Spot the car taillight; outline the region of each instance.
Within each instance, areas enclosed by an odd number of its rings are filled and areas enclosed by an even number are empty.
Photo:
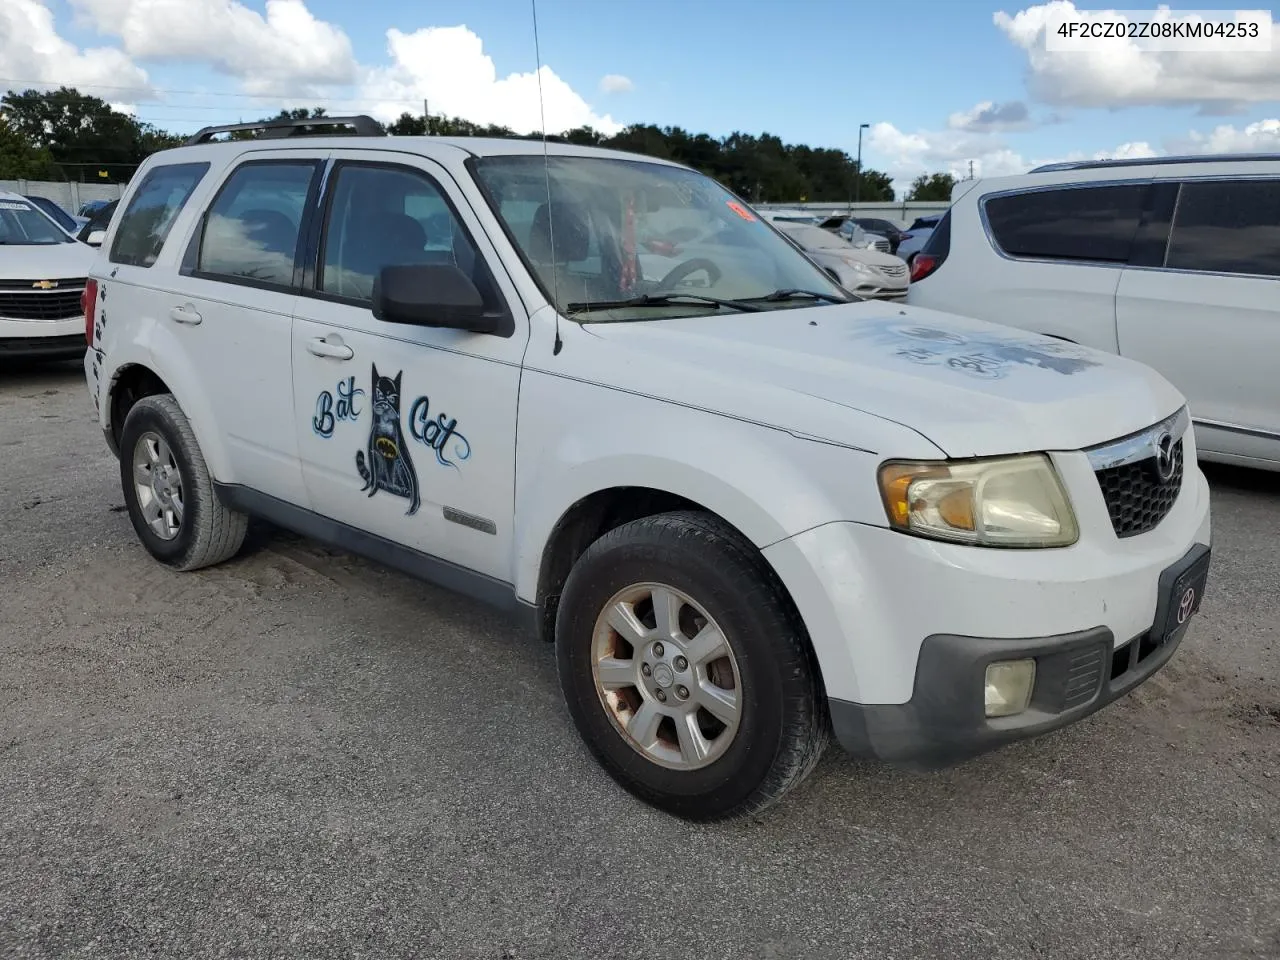
[[[92,346],[95,321],[95,316],[98,285],[96,280],[88,279],[81,296],[81,305],[85,320],[85,336],[87,345]]]
[[[917,282],[933,273],[940,264],[940,258],[934,255],[922,253],[917,253],[912,262],[910,277],[912,283]]]

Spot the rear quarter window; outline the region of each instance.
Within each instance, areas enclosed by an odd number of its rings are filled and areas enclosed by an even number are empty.
[[[158,165],[148,172],[123,213],[111,247],[109,260],[114,263],[145,267],[151,266],[159,254],[174,222],[194,190],[209,169],[208,163]]]
[[[1280,179],[1184,182],[1178,199],[1165,265],[1170,269],[1280,277]]]
[[[1012,256],[1046,259],[1127,263],[1149,186],[1146,182],[1118,185],[1071,187],[992,196],[982,202],[992,238],[999,249]]]

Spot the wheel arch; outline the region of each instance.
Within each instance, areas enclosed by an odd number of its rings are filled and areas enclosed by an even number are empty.
[[[580,497],[560,513],[542,547],[537,566],[536,584],[533,596],[538,634],[543,640],[552,641],[560,594],[573,566],[590,545],[610,531],[629,522],[661,514],[682,511],[696,512],[712,518],[755,553],[762,567],[773,579],[783,601],[793,616],[817,665],[816,654],[810,641],[798,606],[780,573],[760,549],[760,545],[730,518],[691,497],[653,486],[619,485],[598,489]]]
[[[222,482],[234,482],[228,473],[225,445],[213,425],[217,422],[210,404],[199,388],[200,375],[182,353],[170,362],[161,362],[154,354],[125,356],[112,371],[101,413],[103,430],[114,452],[120,456],[119,440],[125,419],[133,405],[145,396],[166,393],[172,395],[189,422],[212,475]]]

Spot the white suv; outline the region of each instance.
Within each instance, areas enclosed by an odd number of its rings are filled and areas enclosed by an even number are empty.
[[[1202,458],[1280,471],[1280,380],[1275,370],[1280,351],[1280,156],[1196,156],[1055,164],[1022,176],[959,183],[949,212],[915,261],[908,301],[1050,335],[1132,358],[1155,368],[1187,396]]]
[[[332,118],[364,135],[209,142],[217,128],[146,160],[126,192],[92,273],[86,377],[138,538],[158,561],[184,571],[230,559],[240,547],[250,513],[517,612],[556,647],[563,693],[580,734],[609,773],[639,797],[686,818],[714,819],[762,809],[810,772],[830,734],[856,755],[937,766],[1076,721],[1138,685],[1171,657],[1203,595],[1210,558],[1209,496],[1180,394],[1143,365],[952,315],[853,298],[721,185],[681,165],[610,151],[521,141],[384,137],[368,118]],[[676,220],[698,239],[691,257],[670,234]]]
[[[42,210],[18,194],[0,191],[0,358],[43,360],[77,359],[85,353],[84,307],[82,297],[88,272],[97,252],[70,236]]]

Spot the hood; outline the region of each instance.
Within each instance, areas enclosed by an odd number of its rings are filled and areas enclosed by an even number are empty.
[[[98,250],[80,242],[43,245],[0,245],[0,280],[48,280],[82,278],[87,276],[97,256]]]
[[[627,353],[607,360],[614,385],[850,445],[867,445],[858,421],[866,414],[911,429],[952,457],[997,455],[1048,450],[1077,450],[1143,429],[1175,412],[1186,401],[1164,378],[1145,365],[1063,341],[910,305],[865,301],[848,304],[656,321],[588,324],[586,331]],[[845,412],[843,419],[813,405],[815,400]]]
[[[899,257],[879,251],[872,247],[862,248],[821,248],[810,251],[811,255],[819,255],[856,260],[869,266],[880,267],[904,266],[905,262]]]

